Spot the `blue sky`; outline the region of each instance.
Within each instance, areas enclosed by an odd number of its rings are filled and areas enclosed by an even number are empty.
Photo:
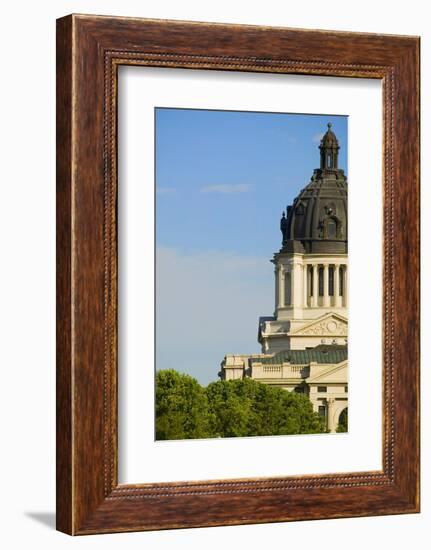
[[[190,373],[204,383],[216,379],[220,362],[226,353],[251,353],[260,351],[256,340],[258,316],[273,314],[273,268],[269,261],[282,242],[279,224],[281,212],[309,182],[313,169],[319,166],[319,142],[330,121],[340,143],[339,167],[347,170],[347,117],[328,115],[296,115],[292,114],[157,108],[155,114],[156,150],[156,289],[156,364],[158,369],[173,368]]]

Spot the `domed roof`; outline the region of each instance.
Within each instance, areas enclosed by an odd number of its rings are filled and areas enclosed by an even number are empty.
[[[327,124],[328,129],[321,140],[319,148],[321,149],[324,148],[335,148],[339,149],[339,146],[338,141],[335,134],[331,129],[333,124],[329,123]]]
[[[347,179],[343,170],[338,168],[338,157],[339,143],[329,123],[328,130],[322,139],[319,147],[321,155],[320,168],[314,170],[310,183],[305,187],[283,213],[280,226],[283,235],[282,248],[279,252],[322,253],[347,253],[348,202]]]

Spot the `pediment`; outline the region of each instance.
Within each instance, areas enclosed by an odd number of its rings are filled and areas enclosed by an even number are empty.
[[[291,333],[291,336],[324,336],[328,337],[343,336],[347,336],[348,332],[348,323],[346,318],[340,315],[333,313],[329,313],[308,323],[299,328],[295,331]]]
[[[311,375],[306,381],[310,384],[311,383],[328,384],[334,383],[343,384],[347,384],[348,380],[348,361],[344,361],[344,362],[338,365],[330,365],[326,367],[322,368],[322,366],[317,367],[318,371],[314,374],[312,370]]]

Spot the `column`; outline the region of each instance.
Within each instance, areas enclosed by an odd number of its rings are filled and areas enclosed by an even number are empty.
[[[318,305],[318,264],[317,266],[316,264],[312,266],[313,272],[313,290],[312,303],[312,307],[317,307]]]
[[[284,273],[283,266],[279,264],[278,273],[279,277],[278,278],[279,298],[279,302],[278,306],[279,308],[284,306]]]
[[[292,265],[292,269],[291,286],[292,284],[291,293],[291,304],[296,308],[303,308],[303,291],[302,284],[303,278],[302,269],[302,265],[299,261],[295,260]]]
[[[275,310],[277,310],[278,306],[279,297],[279,293],[278,274],[278,267],[275,267],[274,271],[275,289]]]
[[[339,281],[339,265],[334,265],[334,303],[335,307],[340,307],[340,297],[339,292],[340,288]]]
[[[323,307],[329,307],[329,268],[328,264],[324,264],[323,279]]]
[[[304,308],[308,307],[308,297],[309,293],[308,282],[308,265],[304,263],[303,268],[303,304]]]
[[[330,432],[331,433],[335,433],[337,427],[334,422],[334,409],[335,401],[333,398],[329,398],[328,400],[327,398],[327,427]]]

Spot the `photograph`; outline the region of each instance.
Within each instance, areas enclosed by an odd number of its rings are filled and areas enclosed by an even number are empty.
[[[155,440],[169,440],[312,434],[336,434],[348,431],[348,117],[340,115],[216,110],[155,107],[155,352]]]
[[[431,333],[431,215],[431,169],[425,153],[431,149],[431,31],[428,3],[417,0],[279,2],[138,0],[58,0],[54,2],[8,2],[2,5],[3,83],[1,87],[2,175],[1,363],[2,369],[1,536],[3,549],[58,550],[145,550],[258,550],[282,547],[312,550],[430,548],[431,480],[426,465],[431,462],[431,404],[425,391],[431,384],[431,349],[426,335]]]

